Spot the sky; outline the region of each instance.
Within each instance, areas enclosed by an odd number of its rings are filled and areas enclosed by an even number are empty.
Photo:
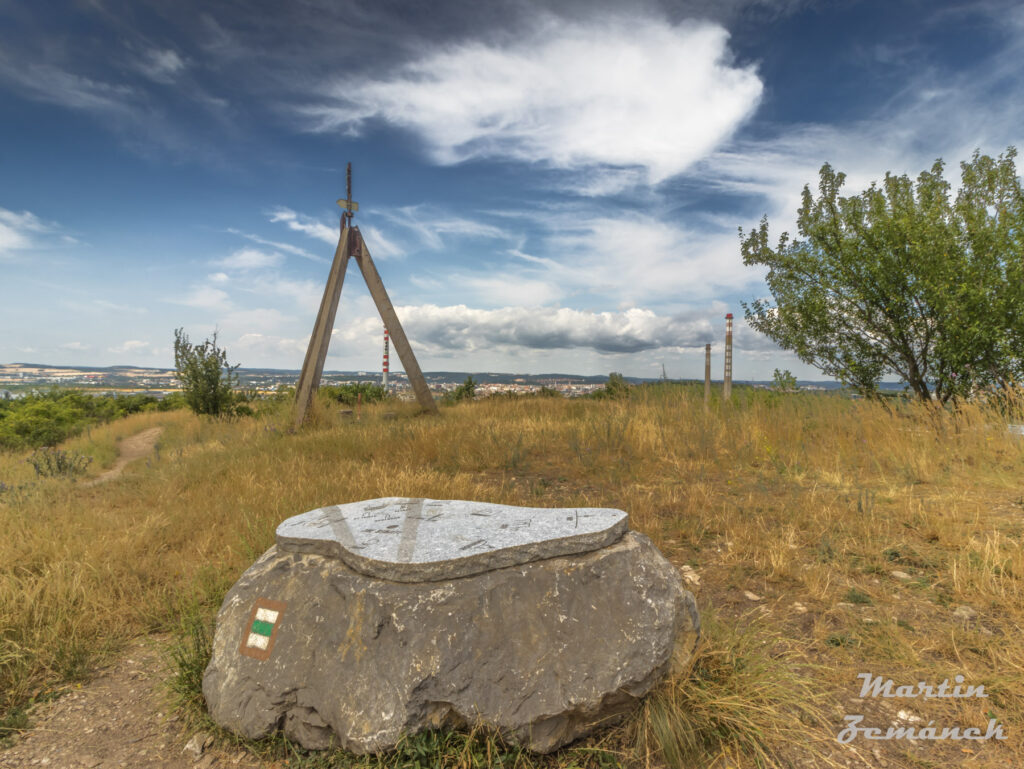
[[[801,191],[826,161],[847,174],[847,195],[892,172],[915,175],[943,157],[949,180],[976,149],[993,155],[1024,144],[1024,7],[1015,2],[728,0],[511,0],[220,2],[134,0],[0,1],[0,362],[171,367],[176,327],[198,342],[214,334],[234,365],[291,369],[300,368],[337,241],[346,162],[352,162],[358,225],[424,371],[605,374],[702,379],[705,343],[713,343],[713,373],[720,379],[726,312],[736,315],[734,378],[770,379],[776,367],[810,380],[823,376],[745,325],[742,304],[768,295],[763,270],[742,265],[738,228],[751,229],[767,214],[773,236],[794,229]],[[383,326],[354,262],[347,272],[326,369],[380,370]]]

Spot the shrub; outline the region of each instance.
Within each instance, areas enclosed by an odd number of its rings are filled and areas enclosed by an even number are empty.
[[[629,397],[630,387],[626,382],[622,374],[617,372],[611,372],[608,381],[603,389],[595,391],[589,396],[596,399],[612,398],[610,399],[620,399]]]
[[[35,451],[27,460],[33,467],[38,477],[56,477],[73,478],[84,473],[93,459],[76,452],[63,450],[51,447],[43,447]]]
[[[388,398],[388,392],[380,385],[370,382],[358,382],[320,387],[319,392],[332,399],[349,406],[353,406],[358,402],[366,403],[383,401]]]
[[[194,413],[216,416],[233,414],[237,400],[233,388],[239,382],[236,372],[238,365],[232,366],[228,364],[226,351],[217,346],[217,333],[201,344],[193,345],[182,329],[175,329],[174,351],[177,376],[182,385],[185,401]]]
[[[445,395],[443,402],[450,404],[468,400],[474,400],[477,383],[470,374],[463,384],[459,385],[454,391]]]

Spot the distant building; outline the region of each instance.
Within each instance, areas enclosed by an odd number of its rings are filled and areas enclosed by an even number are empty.
[[[7,401],[15,399],[15,394],[8,390],[0,390],[0,400],[7,400]]]

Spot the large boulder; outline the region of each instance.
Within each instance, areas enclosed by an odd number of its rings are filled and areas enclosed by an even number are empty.
[[[547,753],[625,714],[664,674],[680,640],[691,649],[700,625],[694,600],[673,568],[646,537],[633,531],[617,535],[617,541],[586,552],[542,558],[448,579],[433,571],[434,581],[399,581],[361,573],[337,557],[309,551],[294,530],[281,525],[278,544],[266,552],[229,591],[218,615],[213,654],[204,676],[203,691],[214,721],[249,738],[259,738],[279,728],[308,749],[339,745],[357,754],[391,749],[402,735],[428,728],[480,723],[533,750]]]

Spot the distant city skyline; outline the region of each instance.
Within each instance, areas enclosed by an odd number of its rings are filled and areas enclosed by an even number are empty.
[[[798,0],[641,0],[627,9],[608,0],[448,0],[428,5],[391,1],[293,5],[256,0],[243,6],[106,0],[102,3],[0,4],[0,362],[171,367],[177,326],[198,342],[216,332],[231,361],[247,368],[300,368],[337,239],[345,162],[353,162],[356,218],[424,370],[602,374],[703,379],[704,343],[714,344],[714,378],[721,379],[726,312],[736,315],[734,379],[769,380],[777,367],[808,381],[825,377],[744,324],[741,303],[767,295],[762,271],[742,265],[736,228],[751,229],[766,213],[774,237],[794,227],[801,191],[826,160],[848,175],[848,194],[891,172],[916,175],[940,156],[955,187],[958,164],[976,149],[991,155],[1024,143],[1024,8],[1014,2],[805,2]],[[383,327],[353,263],[346,278],[327,369],[379,370]]]

